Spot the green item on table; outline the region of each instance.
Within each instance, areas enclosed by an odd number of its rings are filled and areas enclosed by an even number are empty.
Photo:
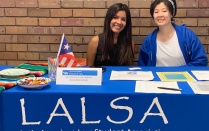
[[[36,70],[37,71],[44,70],[48,71],[48,66],[35,65],[23,63],[23,64],[20,65],[15,68],[21,68],[31,70]]]
[[[5,91],[5,87],[1,86],[0,87],[0,94],[4,89]]]
[[[48,73],[48,66],[37,65],[27,64],[29,63],[24,63],[20,65],[14,68],[17,68],[26,69],[30,70],[30,74],[32,75],[36,75],[34,76],[38,77],[42,76]]]

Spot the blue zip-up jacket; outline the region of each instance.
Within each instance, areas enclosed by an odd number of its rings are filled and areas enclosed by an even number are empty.
[[[182,51],[186,64],[185,66],[207,66],[208,62],[207,56],[202,44],[196,35],[193,31],[187,28],[185,24],[180,26],[173,23],[172,24],[176,31],[177,36],[181,51]],[[157,38],[157,33],[159,29],[158,27],[157,29],[156,29],[146,37],[142,44],[138,59],[138,66],[156,66],[156,53],[157,49],[156,42]]]

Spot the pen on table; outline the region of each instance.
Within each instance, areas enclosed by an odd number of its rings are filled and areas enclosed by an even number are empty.
[[[182,89],[177,88],[165,87],[158,87],[156,88],[169,90],[177,91],[181,91]]]

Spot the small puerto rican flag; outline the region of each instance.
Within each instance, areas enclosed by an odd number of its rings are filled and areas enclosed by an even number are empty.
[[[57,55],[58,61],[59,59],[59,64],[63,65],[65,67],[73,67],[80,66],[77,62],[71,49],[71,47],[70,47],[68,42],[64,34],[63,33],[62,38],[60,44],[59,50]]]

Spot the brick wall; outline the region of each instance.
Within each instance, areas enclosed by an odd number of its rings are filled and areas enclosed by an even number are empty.
[[[0,65],[17,65],[24,62],[34,61],[41,62],[46,62],[48,56],[56,55],[61,38],[62,33],[65,33],[76,57],[86,57],[87,45],[93,35],[96,35],[102,32],[104,17],[108,7],[114,3],[119,2],[127,4],[131,11],[133,28],[133,39],[135,42],[135,62],[136,64],[140,45],[147,34],[151,32],[155,27],[154,21],[150,18],[149,9],[152,0],[0,0]],[[178,9],[176,18],[175,20],[178,25],[184,23],[196,33],[202,42],[209,58],[209,0],[177,0]]]

